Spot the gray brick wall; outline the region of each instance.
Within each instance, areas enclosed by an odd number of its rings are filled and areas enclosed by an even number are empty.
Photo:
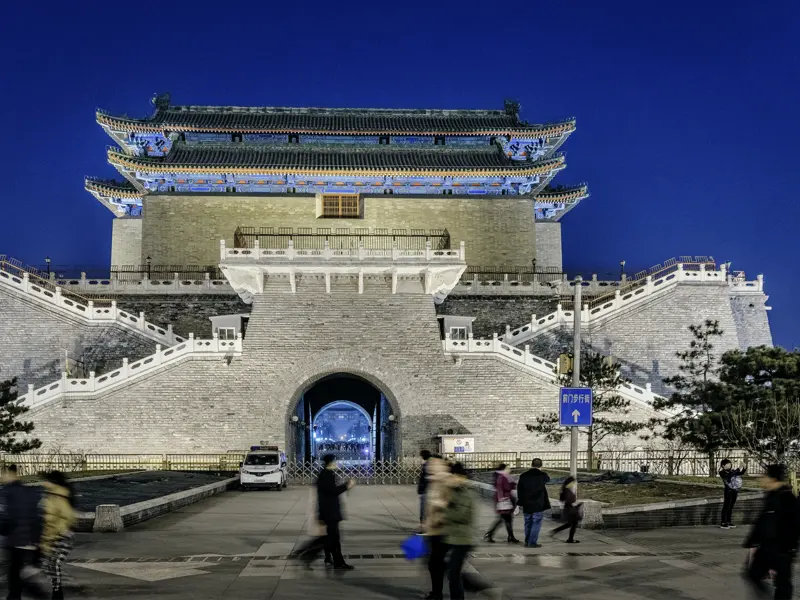
[[[387,396],[398,419],[403,455],[415,454],[420,447],[432,447],[436,435],[447,428],[474,435],[480,451],[516,451],[543,446],[524,426],[538,413],[553,411],[557,405],[557,387],[538,379],[511,361],[479,356],[466,358],[459,363],[442,352],[432,298],[424,295],[393,295],[370,284],[363,295],[344,290],[325,295],[323,280],[302,280],[294,296],[281,287],[255,298],[243,356],[226,365],[221,359],[191,360],[168,367],[125,388],[95,399],[69,399],[44,406],[33,414],[38,434],[47,445],[111,452],[211,452],[244,448],[255,440],[273,440],[284,444],[299,395],[326,374],[351,373],[372,382]]]
[[[89,324],[79,318],[62,313],[56,309],[48,310],[22,294],[4,289],[0,290],[0,342],[2,346],[0,353],[0,379],[8,379],[16,376],[23,392],[29,382],[37,386],[51,382],[59,378],[64,369],[66,351],[70,358],[83,361],[89,369],[94,369],[98,374],[118,368],[125,357],[135,360],[154,352],[156,343],[144,336],[117,325],[99,324]]]
[[[316,197],[303,195],[291,196],[199,195],[191,196],[169,195],[147,195],[144,200],[143,234],[141,256],[151,256],[154,264],[188,264],[211,265],[219,263],[219,240],[224,238],[231,247],[237,226],[272,227],[352,228],[447,229],[455,246],[461,241],[466,241],[468,264],[481,265],[530,264],[535,252],[535,239],[532,200],[514,197],[396,196],[369,196],[364,198],[364,219],[320,219],[316,217]]]
[[[174,333],[185,338],[193,332],[196,338],[210,338],[212,334],[210,317],[225,314],[249,313],[251,308],[236,295],[171,295],[165,294],[144,296],[136,295],[122,295],[117,298],[118,305],[135,314],[144,311],[149,322],[165,325],[172,324]]]
[[[730,297],[730,304],[737,330],[740,350],[745,350],[749,347],[765,345],[772,346],[772,338],[768,318],[768,313],[766,308],[767,296],[763,294],[735,294]]]
[[[537,268],[542,267],[556,267],[560,270],[563,268],[562,263],[562,249],[561,226],[561,222],[535,222],[536,250]]]
[[[668,391],[662,379],[677,373],[679,362],[676,352],[687,348],[692,338],[687,326],[701,323],[707,319],[719,320],[723,335],[717,346],[719,353],[739,347],[737,329],[729,299],[728,286],[681,284],[671,290],[655,297],[650,301],[622,310],[618,315],[590,325],[590,332],[587,341],[597,350],[620,360],[628,376],[637,383],[644,383],[641,378],[646,373],[655,393],[664,393]]]
[[[111,265],[140,265],[145,264],[142,253],[142,228],[143,220],[139,217],[133,218],[115,218],[112,222],[112,236]]]
[[[507,324],[513,329],[530,322],[533,313],[540,317],[555,311],[558,302],[557,298],[548,296],[473,296],[449,295],[442,304],[436,306],[436,314],[445,315],[472,316],[476,319],[473,323],[473,332],[476,337],[491,337],[493,333],[503,335]]]

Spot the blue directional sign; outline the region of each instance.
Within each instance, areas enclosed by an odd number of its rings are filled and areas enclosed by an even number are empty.
[[[559,408],[560,422],[560,426],[569,427],[588,427],[592,425],[592,392],[591,388],[560,388]]]

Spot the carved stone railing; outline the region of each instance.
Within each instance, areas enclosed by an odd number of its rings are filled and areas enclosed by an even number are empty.
[[[357,248],[347,248],[341,249],[331,248],[326,240],[322,249],[295,249],[293,243],[290,239],[286,249],[273,249],[261,248],[256,240],[252,248],[227,248],[224,240],[220,240],[220,261],[224,262],[234,259],[250,259],[256,261],[264,259],[283,259],[288,261],[353,259],[362,260],[382,260],[403,261],[416,260],[430,262],[452,262],[465,260],[465,245],[462,241],[458,249],[432,249],[430,241],[426,243],[426,249],[400,249],[396,247],[389,249],[375,249],[365,248],[362,244]]]
[[[154,275],[150,277],[144,276],[140,279],[90,278],[83,274],[78,278],[59,278],[54,282],[65,290],[78,290],[85,293],[118,295],[131,294],[200,294],[211,295],[235,293],[227,280],[211,279],[210,274],[204,274],[204,278],[196,279],[181,278],[177,272],[172,278],[166,278],[164,274]]]
[[[35,409],[63,397],[84,397],[91,396],[99,392],[105,392],[127,384],[144,375],[151,373],[160,367],[193,357],[217,357],[222,358],[241,355],[242,349],[241,333],[236,340],[220,340],[215,333],[212,340],[197,340],[191,333],[188,339],[166,349],[158,345],[155,353],[132,363],[126,357],[121,368],[98,376],[93,371],[87,379],[70,379],[65,372],[59,380],[36,389],[30,383],[27,392],[23,397],[23,404],[29,408]]]
[[[614,294],[592,299],[583,305],[581,316],[581,327],[589,327],[591,322],[617,314],[621,310],[640,303],[666,291],[681,283],[698,283],[723,285],[727,283],[726,270],[724,265],[718,270],[707,271],[702,264],[698,270],[685,270],[683,263],[677,263],[673,269],[654,279],[652,275],[648,275],[643,279],[621,290],[616,290]],[[512,345],[518,345],[562,324],[573,322],[574,314],[573,308],[560,303],[556,311],[541,318],[532,315],[531,322],[513,330],[509,327],[504,335],[500,336],[499,340]]]
[[[115,323],[125,328],[139,333],[153,340],[170,346],[184,341],[184,338],[174,334],[171,325],[163,328],[146,321],[144,313],[140,312],[137,316],[117,308],[115,300],[109,305],[95,306],[93,301],[89,300],[87,304],[82,304],[71,297],[64,296],[59,286],[49,289],[36,281],[32,281],[29,273],[24,272],[19,275],[0,269],[0,286],[4,285],[23,293],[38,302],[50,308],[54,307],[62,310],[89,323]]]
[[[521,349],[501,341],[496,334],[490,339],[474,339],[471,334],[467,340],[453,340],[448,334],[443,341],[443,348],[445,353],[453,355],[488,355],[513,361],[518,364],[523,366],[533,374],[545,381],[554,385],[558,385],[557,374],[557,365],[531,353],[527,345]],[[643,387],[628,383],[624,383],[617,388],[617,393],[623,398],[652,408],[655,399],[661,397],[652,392],[649,382]]]

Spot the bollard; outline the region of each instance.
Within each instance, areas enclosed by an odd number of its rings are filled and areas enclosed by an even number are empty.
[[[603,527],[602,506],[603,504],[597,501],[589,500],[582,500],[584,515],[581,523],[581,527],[587,529],[597,529]]]
[[[93,526],[93,532],[121,532],[124,528],[124,524],[122,519],[119,505],[111,504],[106,504],[102,505],[98,505],[95,510],[95,518]]]

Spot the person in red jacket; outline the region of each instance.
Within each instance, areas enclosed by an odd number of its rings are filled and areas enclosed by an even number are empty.
[[[516,506],[512,493],[516,488],[516,483],[509,477],[510,471],[506,464],[501,463],[494,474],[495,486],[495,507],[498,517],[484,537],[487,542],[494,543],[494,533],[501,523],[505,523],[506,529],[508,535],[507,542],[517,544],[521,542],[514,536],[513,527],[513,516]]]

